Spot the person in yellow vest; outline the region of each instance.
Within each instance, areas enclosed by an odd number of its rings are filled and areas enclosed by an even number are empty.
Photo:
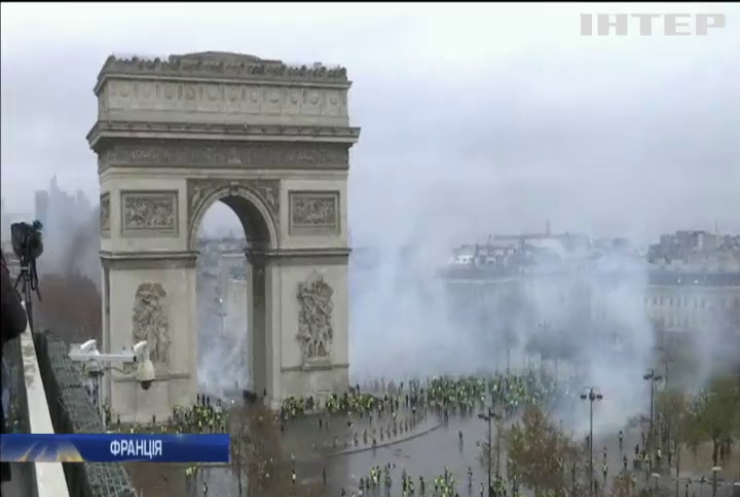
[[[193,483],[195,472],[195,468],[191,466],[185,469],[186,482],[186,486],[188,486],[188,488],[192,488],[189,486]]]

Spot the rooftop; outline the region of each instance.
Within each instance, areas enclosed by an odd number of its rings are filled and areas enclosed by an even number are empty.
[[[242,54],[234,52],[212,51],[205,51],[203,52],[196,52],[180,55],[173,55],[169,56],[169,61],[184,60],[198,60],[204,62],[209,62],[259,64],[281,64],[281,60],[271,60],[265,59],[249,54]]]
[[[620,272],[610,271],[594,271],[591,275],[599,275],[612,278],[627,277],[640,273],[646,277],[648,285],[665,286],[732,287],[740,287],[740,272],[712,272],[700,273],[696,272],[666,271],[650,268],[646,268],[642,270],[633,269]],[[493,267],[489,268],[472,266],[449,266],[440,269],[437,273],[439,277],[454,280],[468,280],[473,281],[507,279],[513,277],[531,278],[535,277],[569,275],[575,274],[574,269],[563,266],[544,267],[538,266],[539,271],[525,272],[520,273],[518,267]],[[636,270],[645,272],[635,273]]]
[[[330,83],[350,85],[345,67],[328,67],[319,63],[308,65],[289,65],[280,60],[263,59],[253,55],[218,51],[206,51],[169,56],[164,58],[156,58],[134,56],[127,58],[110,55],[106,61],[98,76],[98,88],[106,77],[111,75],[142,76],[165,78],[231,79],[246,80]]]

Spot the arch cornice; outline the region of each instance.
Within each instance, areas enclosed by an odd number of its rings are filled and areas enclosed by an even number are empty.
[[[269,236],[268,247],[274,249],[279,247],[280,191],[280,179],[256,179],[234,180],[210,179],[187,179],[188,246],[189,250],[197,250],[198,240],[197,241],[198,229],[206,212],[216,201],[229,197],[240,197],[249,202],[259,214]],[[243,212],[236,215],[242,216]]]

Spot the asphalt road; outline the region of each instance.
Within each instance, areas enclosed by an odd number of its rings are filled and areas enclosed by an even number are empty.
[[[478,459],[481,450],[476,443],[487,438],[487,423],[473,416],[465,418],[452,417],[447,424],[427,435],[390,446],[297,465],[297,478],[306,481],[321,481],[323,468],[327,474],[326,497],[340,496],[343,488],[349,497],[356,492],[360,478],[366,476],[373,466],[384,466],[389,463],[394,464],[393,479],[393,489],[399,488],[402,469],[418,483],[419,476],[423,476],[427,483],[428,495],[432,478],[444,473],[445,469],[453,474],[459,495],[479,495],[480,485],[487,482],[487,472]],[[641,428],[624,430],[624,440],[621,452],[617,432],[595,438],[594,449],[594,461],[595,477],[603,485],[602,466],[604,446],[606,447],[608,471],[607,483],[623,469],[623,455],[627,454],[631,469],[635,443],[641,443]],[[225,468],[212,468],[208,477],[210,495],[239,497],[236,483]],[[711,497],[711,482],[700,484],[696,475],[688,487],[688,497]],[[667,496],[675,496],[675,478],[665,475],[657,481]],[[644,472],[634,473],[640,486],[647,484],[654,485],[656,480]],[[730,497],[732,493],[731,483],[718,485],[717,497]],[[686,497],[686,479],[679,479],[679,497]],[[505,474],[505,451],[501,452],[501,473]],[[472,485],[468,488],[468,467],[473,469]],[[460,444],[459,431],[464,435]],[[493,439],[495,444],[495,425]]]

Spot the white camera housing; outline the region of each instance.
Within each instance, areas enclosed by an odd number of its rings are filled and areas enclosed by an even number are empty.
[[[131,348],[126,348],[117,354],[103,354],[98,350],[96,340],[91,339],[78,346],[72,346],[69,355],[72,360],[79,361],[85,363],[85,370],[91,376],[98,376],[102,374],[104,369],[108,369],[102,365],[115,363],[130,364],[134,363],[138,364],[135,373],[135,378],[144,390],[148,390],[151,386],[155,378],[155,369],[149,357],[147,341],[141,341],[137,343]]]
[[[137,367],[136,374],[136,379],[140,384],[143,390],[148,390],[151,386],[155,378],[155,370],[153,365],[150,359],[147,357],[142,361],[140,361]]]

